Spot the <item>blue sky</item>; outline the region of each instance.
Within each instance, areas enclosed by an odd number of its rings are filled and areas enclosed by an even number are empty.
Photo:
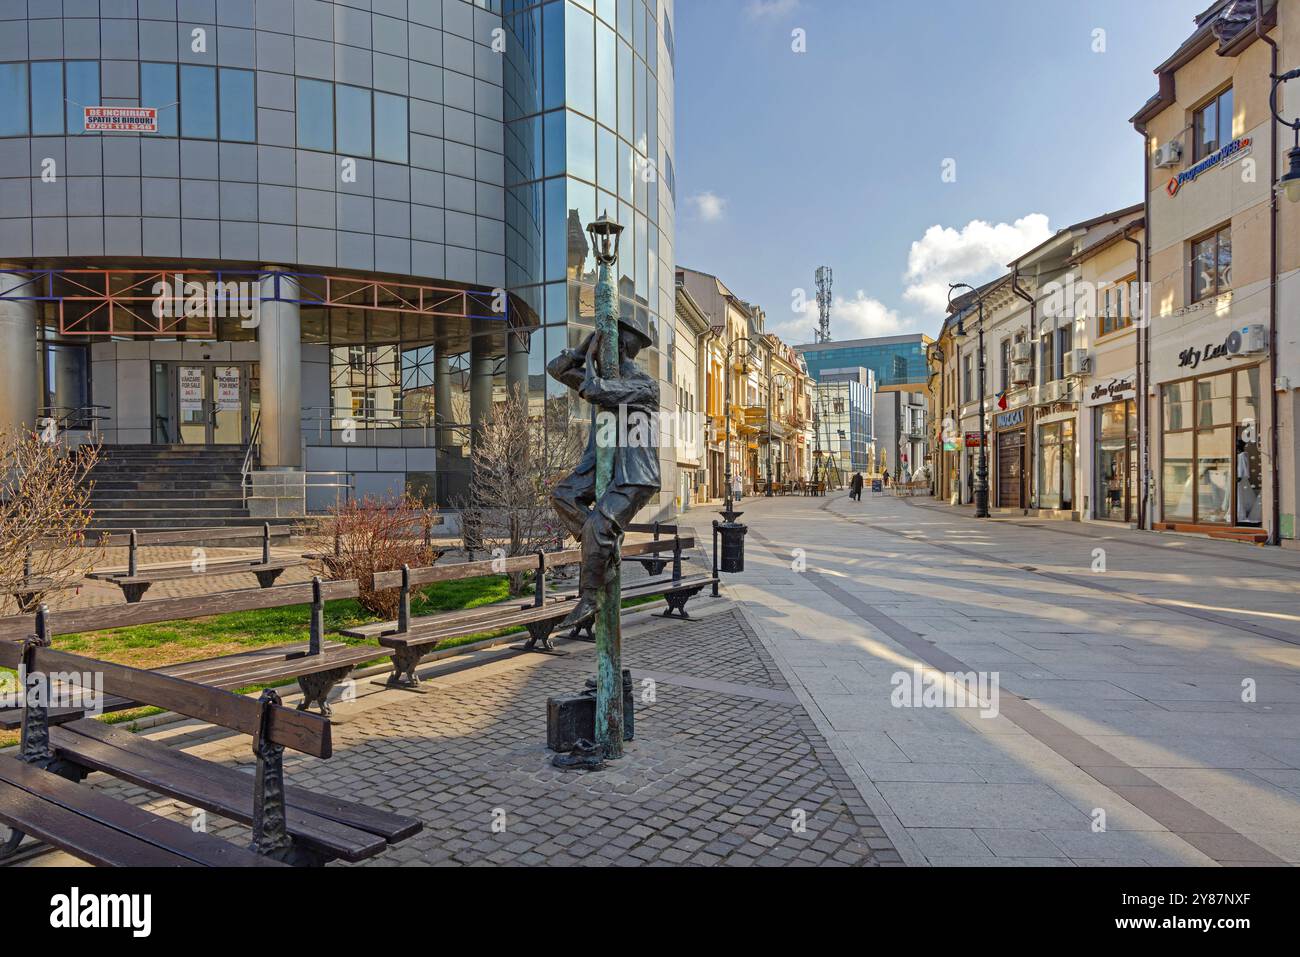
[[[1192,19],[1210,0],[676,0],[676,112],[678,203],[676,253],[677,263],[717,274],[737,295],[764,306],[770,328],[794,344],[811,340],[816,306],[796,313],[793,289],[812,293],[814,269],[821,263],[834,267],[836,303],[833,338],[937,331],[948,282],[988,279],[1006,262],[1063,226],[1142,200],[1141,140],[1127,120],[1157,88],[1153,70],[1193,31]],[[805,31],[806,53],[793,52],[795,29]],[[955,182],[943,182],[945,160],[954,160]]]

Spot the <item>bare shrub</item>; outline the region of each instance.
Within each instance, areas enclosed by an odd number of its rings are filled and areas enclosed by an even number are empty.
[[[438,516],[413,498],[406,496],[399,499],[383,500],[369,497],[335,505],[308,533],[315,571],[324,578],[344,580],[354,579],[359,583],[361,607],[388,620],[396,617],[400,596],[396,590],[376,591],[373,580],[376,573],[401,569],[404,564],[415,568],[434,564],[443,552],[430,541],[431,528],[438,522]]]
[[[99,459],[99,445],[70,446],[60,441],[44,441],[39,435],[23,429],[0,431],[0,608],[29,612],[52,594],[80,580],[99,560],[103,548],[87,540],[87,530],[92,517],[90,501],[93,484],[89,475]]]
[[[527,406],[517,385],[507,402],[496,403],[478,435],[472,458],[471,479],[467,499],[457,503],[461,511],[464,543],[467,552],[480,551],[513,557],[561,546],[566,535],[550,502],[551,489],[575,467],[586,446],[586,430],[570,418],[567,396],[549,398],[536,409]],[[525,574],[511,574],[511,594],[520,594],[525,584]]]

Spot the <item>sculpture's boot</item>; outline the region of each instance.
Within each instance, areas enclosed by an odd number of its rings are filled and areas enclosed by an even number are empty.
[[[561,623],[560,628],[572,628],[587,624],[594,618],[597,608],[595,591],[584,590],[580,594],[578,604]]]
[[[565,770],[580,770],[591,771],[600,770],[605,767],[603,748],[587,739],[577,739],[572,750],[569,754],[557,755],[552,762],[553,766]]]

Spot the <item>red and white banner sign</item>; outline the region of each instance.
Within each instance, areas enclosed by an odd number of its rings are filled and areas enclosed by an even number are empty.
[[[84,128],[86,132],[125,132],[156,133],[158,129],[158,112],[156,108],[129,107],[110,107],[97,106],[84,108]]]

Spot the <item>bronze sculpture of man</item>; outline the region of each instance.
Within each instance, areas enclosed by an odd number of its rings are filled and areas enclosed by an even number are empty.
[[[582,547],[579,603],[564,622],[564,627],[587,623],[597,611],[597,597],[616,562],[624,528],[660,489],[661,477],[655,428],[659,398],[659,383],[636,364],[635,357],[652,343],[651,337],[630,318],[618,319],[617,369],[606,371],[600,357],[607,354],[603,331],[592,332],[576,349],[566,349],[548,364],[549,375],[574,389],[592,406],[591,430],[586,450],[575,470],[554,488],[551,499],[563,525]],[[607,489],[597,494],[597,445],[611,440],[615,442],[613,471]],[[644,422],[641,428],[627,428],[627,423]]]

